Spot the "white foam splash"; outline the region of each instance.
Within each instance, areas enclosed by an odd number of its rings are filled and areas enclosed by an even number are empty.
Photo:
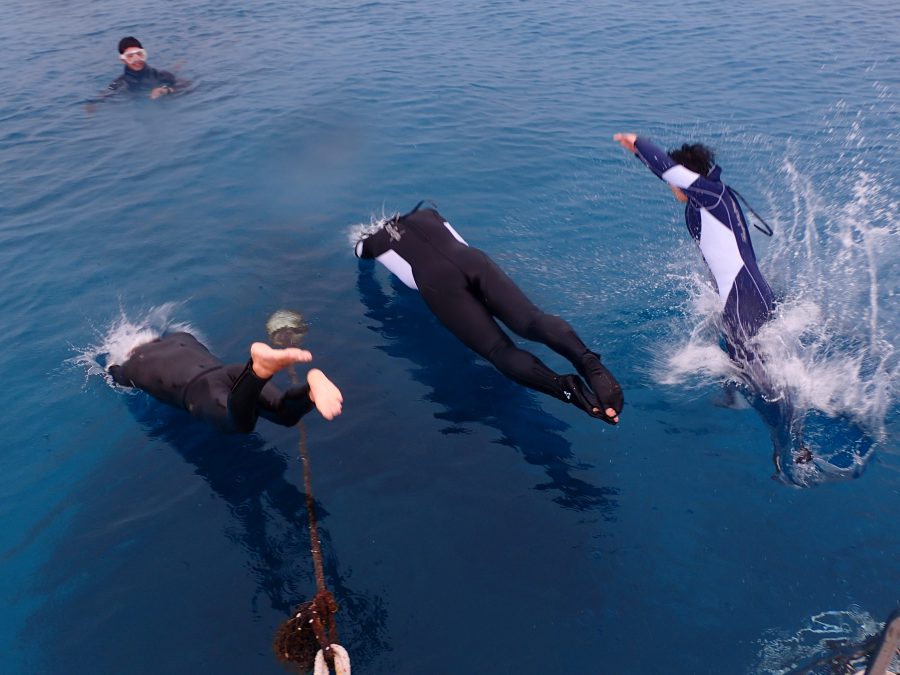
[[[77,353],[68,362],[85,368],[86,378],[97,375],[103,377],[110,386],[116,386],[108,372],[109,365],[124,363],[134,348],[168,333],[181,331],[192,333],[200,342],[205,342],[204,338],[188,323],[174,321],[171,317],[175,310],[180,307],[181,303],[171,302],[152,308],[136,319],[130,319],[121,307],[118,316],[109,326],[102,329],[95,329],[96,343],[85,347],[71,347]]]
[[[653,365],[653,375],[660,384],[696,387],[706,386],[711,379],[721,381],[736,380],[740,377],[738,369],[718,343],[721,330],[721,304],[718,293],[696,269],[683,274],[673,272],[667,275],[672,283],[689,289],[690,293],[686,308],[685,317],[690,325],[671,331],[675,335],[683,335],[686,331],[689,336],[686,342],[671,343],[661,350]]]
[[[825,611],[810,617],[805,625],[792,635],[771,629],[759,643],[759,665],[751,671],[781,675],[800,672],[798,667],[835,653],[835,647],[844,646],[850,648],[862,644],[881,630],[884,625],[857,606],[851,606],[846,610]],[[832,671],[816,669],[802,671],[813,673]]]
[[[379,230],[387,221],[395,217],[397,213],[387,214],[384,210],[383,205],[381,215],[372,214],[369,221],[365,223],[359,223],[349,226],[347,233],[347,241],[351,247],[355,247],[358,242],[363,238],[372,234]]]

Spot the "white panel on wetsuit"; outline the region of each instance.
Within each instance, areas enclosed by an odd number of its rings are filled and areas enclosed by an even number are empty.
[[[732,288],[734,281],[744,264],[738,248],[734,233],[705,209],[701,209],[701,233],[699,245],[703,255],[716,281],[720,298],[725,302]]]
[[[661,178],[670,184],[681,189],[685,189],[689,187],[699,178],[699,174],[692,171],[680,164],[676,164],[661,174]]]
[[[406,285],[415,290],[419,290],[414,279],[411,267],[409,263],[393,250],[389,250],[384,253],[376,257],[376,260],[382,264],[391,272],[395,275]]]
[[[449,222],[445,221],[443,223],[446,227],[457,240],[467,246],[468,246],[467,242],[461,237],[455,229],[451,226]]]

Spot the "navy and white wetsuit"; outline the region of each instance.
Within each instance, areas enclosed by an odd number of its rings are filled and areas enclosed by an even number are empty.
[[[514,283],[484,252],[470,246],[436,210],[425,208],[393,219],[357,243],[355,251],[358,258],[377,259],[409,287],[418,290],[435,316],[468,347],[489,361],[502,373],[518,383],[576,405],[590,414],[593,408],[621,410],[623,403],[622,391],[615,379],[600,361],[599,356],[589,350],[568,323],[537,308]],[[558,375],[532,354],[517,347],[494,319],[499,319],[518,335],[545,344],[571,362],[593,389],[593,395],[576,375]],[[607,419],[603,413],[594,416]]]
[[[161,86],[167,86],[173,89],[176,87],[176,78],[172,73],[145,65],[142,69],[137,71],[125,66],[123,74],[110,83],[107,88],[107,92],[127,91],[133,93],[148,91]]]
[[[685,210],[686,227],[698,245],[715,281],[723,306],[723,315],[729,351],[733,357],[743,360],[752,359],[752,354],[742,345],[746,339],[755,335],[763,324],[771,317],[774,307],[774,294],[759,270],[745,218],[733,194],[720,179],[721,168],[716,165],[707,176],[702,176],[677,163],[663,150],[644,138],[638,137],[635,143],[636,154],[656,175],[671,185],[681,189],[688,198]]]
[[[171,334],[136,347],[124,364],[110,366],[109,371],[116,382],[123,386],[139,388],[165,403],[185,409],[193,415],[211,422],[224,431],[231,433],[249,433],[255,428],[259,415],[282,426],[292,426],[314,407],[307,385],[291,387],[285,393],[253,372],[252,363],[225,365],[210,353],[207,348],[188,333],[180,332]]]

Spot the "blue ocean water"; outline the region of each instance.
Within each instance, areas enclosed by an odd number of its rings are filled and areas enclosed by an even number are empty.
[[[340,638],[360,673],[783,673],[828,653],[827,639],[862,640],[900,603],[898,336],[900,6],[887,0],[718,3],[462,2],[92,2],[0,7],[0,296],[4,313],[0,367],[5,428],[0,456],[1,655],[5,673],[278,673],[270,644],[277,625],[315,592],[295,432],[262,422],[251,437],[227,438],[143,396],[112,389],[101,372],[105,357],[139,331],[189,325],[224,359],[242,362],[274,309],[300,309],[312,325],[306,345],[345,393],[345,412],[336,422],[307,421],[328,582],[340,604]],[[407,209],[431,198],[470,243],[489,252],[537,304],[568,319],[620,378],[628,401],[619,428],[606,427],[570,407],[515,386],[455,341],[412,294],[351,255],[352,235],[373,216]],[[617,131],[637,131],[668,146],[699,139],[715,147],[726,178],[775,226],[774,238],[754,237],[760,264],[783,303],[767,341],[774,373],[792,388],[818,452],[838,458],[789,484],[773,479],[773,439],[756,409],[716,406],[729,371],[708,324],[716,312],[705,270],[668,189],[610,139]],[[128,33],[141,37],[151,64],[192,80],[188,93],[157,101],[121,99],[85,106],[119,71],[115,43]]]

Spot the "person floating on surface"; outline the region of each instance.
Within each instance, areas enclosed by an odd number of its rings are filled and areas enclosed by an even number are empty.
[[[251,344],[249,363],[225,365],[215,357],[191,334],[177,331],[133,348],[124,364],[109,364],[108,369],[115,382],[122,386],[139,388],[166,404],[185,409],[194,416],[210,422],[226,433],[251,433],[260,416],[282,426],[293,426],[314,407],[329,421],[341,413],[343,400],[340,390],[318,369],[308,371],[305,385],[291,387],[283,393],[269,381],[273,375],[295,363],[304,363],[312,360],[312,353],[296,348],[276,349],[259,342]]]
[[[107,86],[107,94],[123,91],[127,91],[134,94],[149,92],[150,99],[155,99],[165,95],[175,93],[179,86],[175,76],[170,72],[153,68],[146,63],[147,57],[147,52],[142,46],[139,40],[132,36],[128,36],[121,39],[118,45],[119,58],[124,64],[124,72]]]
[[[733,360],[743,367],[755,359],[754,353],[746,344],[772,316],[774,309],[774,294],[759,270],[745,217],[733,193],[721,179],[721,168],[715,164],[713,151],[700,144],[686,145],[668,153],[644,138],[631,133],[617,133],[613,139],[632,152],[660,178],[668,183],[676,199],[685,204],[685,218],[688,230],[698,245],[715,282],[723,307],[722,312],[727,349]]]
[[[613,424],[618,423],[624,400],[620,386],[595,353],[586,346],[568,323],[559,317],[546,314],[533,304],[506,274],[483,251],[469,246],[443,216],[431,208],[420,209],[421,204],[409,213],[391,218],[375,232],[359,240],[354,250],[360,259],[377,259],[409,287],[418,290],[432,312],[465,345],[490,362],[504,375],[517,383],[575,405],[590,415]],[[589,387],[576,374],[558,375],[532,354],[517,347],[497,323],[496,318],[523,338],[543,343],[570,361]]]

